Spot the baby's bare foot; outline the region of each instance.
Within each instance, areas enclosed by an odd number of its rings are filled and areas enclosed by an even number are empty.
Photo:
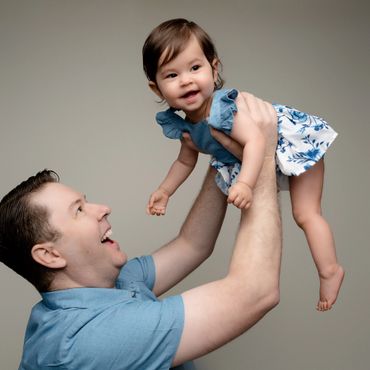
[[[324,276],[320,276],[320,298],[316,308],[319,311],[326,311],[331,309],[337,298],[344,276],[344,271],[341,265],[337,265],[333,268],[331,273]]]

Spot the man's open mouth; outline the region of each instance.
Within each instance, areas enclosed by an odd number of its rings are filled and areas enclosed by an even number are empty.
[[[108,229],[101,239],[101,243],[105,243],[110,242],[108,243],[113,243],[113,240],[110,239],[110,237],[112,234],[112,230],[110,229]]]

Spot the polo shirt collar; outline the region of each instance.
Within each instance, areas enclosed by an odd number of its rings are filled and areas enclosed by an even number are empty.
[[[68,289],[49,292],[41,293],[42,299],[42,303],[50,309],[84,308],[107,306],[130,299],[131,295],[128,291],[114,288],[71,288],[73,289]]]

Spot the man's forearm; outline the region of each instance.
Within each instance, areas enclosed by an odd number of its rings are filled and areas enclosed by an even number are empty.
[[[195,201],[179,233],[179,237],[183,238],[191,245],[198,250],[206,254],[210,254],[212,251],[222,225],[227,207],[226,198],[218,188],[215,182],[216,171],[211,168],[208,171],[200,192]]]
[[[201,356],[219,347],[240,335],[253,325],[278,303],[279,295],[279,278],[281,254],[281,228],[276,189],[275,164],[273,158],[269,158],[264,161],[261,173],[255,188],[255,197],[249,210],[243,211],[240,225],[229,271],[225,278],[194,288],[181,294],[184,301],[186,316],[184,330],[174,364],[181,363],[189,359]]]
[[[256,292],[266,293],[264,286],[268,290],[274,291],[278,289],[281,257],[281,223],[277,197],[275,169],[275,163],[273,158],[265,158],[262,170],[254,191],[254,197],[252,205],[248,210],[242,212],[241,222],[230,266],[230,275],[235,276],[240,280],[244,281],[251,289],[247,290],[247,295]]]
[[[223,221],[226,209],[226,201],[225,197],[217,187],[214,180],[215,172],[213,169],[209,169],[200,192],[191,209],[177,237],[173,240],[152,254],[156,267],[156,282],[153,290],[158,295],[162,294],[179,282],[204,261],[212,252]]]

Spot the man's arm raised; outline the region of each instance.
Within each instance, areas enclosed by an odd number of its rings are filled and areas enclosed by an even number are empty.
[[[171,288],[190,273],[211,255],[223,221],[226,210],[226,201],[225,197],[216,186],[214,179],[216,173],[214,169],[209,169],[204,181],[202,188],[191,209],[177,237],[172,241],[153,253],[154,262],[156,267],[156,281],[153,291],[158,296]]]
[[[277,198],[275,167],[276,126],[270,123],[277,118],[270,104],[263,102],[249,94],[244,96],[252,120],[261,127],[265,135],[267,144],[264,164],[256,186],[252,206],[247,210],[242,211],[240,224],[228,273],[225,278],[190,290],[182,294],[185,308],[185,321],[183,333],[177,353],[174,360],[174,365],[180,364],[190,359],[194,359],[212,351],[240,335],[251,327],[279,302],[279,279],[281,255],[281,226]]]

